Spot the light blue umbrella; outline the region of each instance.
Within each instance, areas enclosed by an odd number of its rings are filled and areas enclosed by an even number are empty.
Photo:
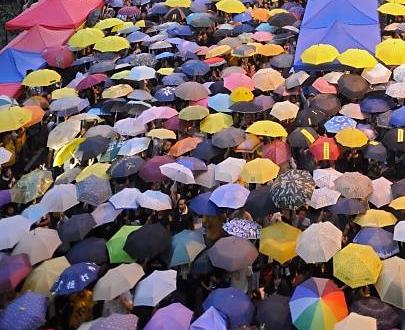
[[[232,112],[232,110],[230,110],[230,105],[231,107],[232,103],[228,94],[222,94],[220,93],[215,95],[208,98],[208,106],[216,111],[221,112]]]
[[[357,124],[357,122],[353,119],[349,117],[345,116],[334,116],[325,123],[324,126],[329,133],[336,133],[345,128],[355,128]]]
[[[202,234],[201,230],[192,231],[194,230],[184,230],[179,233],[173,236],[172,241],[172,253],[170,261],[170,268],[181,265],[190,263],[194,261],[198,254],[206,248]]]
[[[153,79],[155,78],[156,72],[153,68],[147,66],[141,65],[142,66],[137,66],[131,69],[128,79],[139,81]]]
[[[163,59],[172,58],[176,55],[175,54],[171,52],[166,52],[168,51],[161,53],[155,56],[156,59],[159,60]]]
[[[205,311],[202,315],[191,324],[190,329],[191,330],[227,330],[226,321],[219,311],[214,307],[211,307]]]
[[[150,39],[149,35],[146,34],[140,31],[137,31],[130,34],[126,37],[129,42],[134,43],[140,42],[147,41]]]
[[[250,12],[246,11],[245,12],[235,15],[233,19],[236,22],[240,23],[244,23],[252,20],[252,16],[251,16]]]
[[[399,248],[397,242],[393,240],[393,233],[385,230],[381,228],[362,228],[357,234],[353,240],[353,243],[355,243],[372,246],[381,259],[385,259],[399,253]]]
[[[229,208],[233,209],[237,209],[243,207],[249,195],[250,191],[239,184],[230,183],[221,186],[215,189],[211,195],[210,200],[219,207]]]
[[[277,27],[273,26],[268,23],[261,23],[256,27],[256,31],[266,32],[270,32],[271,33],[276,31],[277,29]]]

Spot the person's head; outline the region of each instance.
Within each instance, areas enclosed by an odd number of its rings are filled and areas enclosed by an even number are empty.
[[[5,177],[11,179],[13,175],[12,170],[10,167],[8,167],[4,169],[3,172],[3,177]]]
[[[304,207],[299,207],[301,208],[297,209],[296,214],[298,219],[300,220],[304,220],[306,218],[307,212],[306,208]]]
[[[178,208],[180,212],[184,212],[187,208],[187,204],[185,199],[183,198],[181,198],[178,202]]]

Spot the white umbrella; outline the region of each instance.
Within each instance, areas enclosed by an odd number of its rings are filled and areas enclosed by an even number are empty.
[[[393,77],[395,81],[400,82],[405,82],[405,64],[402,64],[393,70]]]
[[[0,147],[0,165],[7,163],[11,158],[12,154],[10,151],[3,147]]]
[[[385,205],[389,204],[393,199],[391,188],[392,182],[383,177],[378,178],[372,181],[373,191],[368,200],[378,208],[380,208]]]
[[[136,66],[138,67],[133,67],[130,72],[128,78],[131,80],[140,81],[144,80],[153,79],[155,78],[156,72],[153,68],[145,66]]]
[[[312,208],[317,209],[329,206],[334,205],[336,204],[341,194],[338,192],[334,190],[324,187],[325,188],[316,189],[314,190],[310,200],[307,202],[309,206],[314,207]]]
[[[328,168],[326,169],[318,169],[314,170],[313,174],[313,178],[316,185],[317,186],[321,188],[325,188],[324,187],[332,189],[334,188],[334,183],[335,179],[336,179],[342,175],[343,174],[339,172],[332,168]]]
[[[98,126],[94,126],[88,129],[84,136],[85,138],[97,136],[102,136],[106,138],[111,138],[115,135],[114,130],[110,125],[96,125]]]
[[[338,84],[338,81],[340,78],[344,73],[342,72],[337,72],[333,71],[328,73],[323,76],[324,79],[331,84]]]
[[[404,99],[405,97],[405,82],[396,82],[398,83],[393,83],[388,86],[386,90],[386,94],[394,98],[400,99]]]
[[[28,233],[30,229],[32,223],[26,218],[20,215],[15,216],[1,219],[0,222],[0,250],[7,249],[14,247],[24,235]]]
[[[79,134],[81,127],[81,122],[78,120],[69,120],[61,123],[57,126],[49,133],[47,143],[47,147],[56,150],[60,148],[69,142]]]
[[[55,251],[62,243],[60,239],[56,230],[45,228],[37,228],[25,234],[24,234],[14,249],[12,255],[24,253],[28,255],[31,265],[34,265],[44,260],[51,258]]]
[[[405,242],[405,221],[400,221],[395,225],[394,230],[393,240],[403,242]]]
[[[214,164],[210,164],[208,165],[207,166],[207,170],[195,176],[195,183],[199,185],[205,187],[209,189],[214,187],[218,185],[218,183],[215,179],[215,171],[216,165]]]
[[[79,203],[77,193],[76,186],[73,184],[61,184],[55,186],[48,191],[43,197],[40,203],[44,208],[48,212],[64,212]]]
[[[238,180],[239,177],[246,163],[247,162],[243,159],[229,157],[215,166],[215,180],[225,182],[232,183]]]
[[[120,149],[118,153],[118,155],[127,156],[132,156],[142,152],[148,149],[151,139],[147,137],[142,137],[138,138],[133,138],[124,142]]]
[[[113,222],[123,210],[121,209],[115,209],[113,205],[109,202],[107,202],[97,206],[97,207],[91,214],[93,217],[98,226],[106,223]]]
[[[114,131],[119,134],[125,136],[136,136],[138,135],[146,132],[146,128],[144,124],[140,121],[135,118],[126,118],[116,122],[114,126]]]
[[[368,316],[364,316],[353,312],[351,312],[347,317],[340,321],[336,323],[335,324],[333,330],[377,330],[377,320],[374,318]]]
[[[137,209],[139,205],[137,200],[142,193],[136,188],[125,188],[111,197],[110,196],[109,202],[113,205],[115,209]]]
[[[297,105],[289,101],[285,101],[281,102],[278,102],[274,104],[270,113],[271,115],[281,121],[296,118],[299,108]]]
[[[159,191],[149,190],[147,190],[139,196],[138,201],[139,205],[142,207],[150,209],[157,211],[172,209],[172,202],[169,196]]]
[[[177,272],[174,270],[161,271],[155,270],[154,272],[143,280],[139,282],[136,288],[134,298],[134,306],[150,306],[154,307],[164,298],[171,293],[176,290],[176,280]]]
[[[162,174],[163,175],[167,177],[176,182],[179,182],[185,184],[193,184],[195,183],[194,176],[191,170],[183,165],[176,163],[168,163],[170,164],[165,164],[160,166],[160,170]]]
[[[144,272],[141,266],[135,262],[131,264],[123,264],[115,268],[109,270],[104,276],[99,279],[94,288],[93,301],[103,300],[112,300],[129,290],[133,288],[138,281],[144,276]]]
[[[351,118],[355,119],[362,120],[368,117],[367,114],[363,113],[361,110],[360,104],[354,103],[350,103],[342,106],[341,111],[340,109],[339,113]]]
[[[371,84],[378,84],[387,83],[390,79],[392,73],[391,70],[390,70],[380,63],[376,63],[378,64],[373,68],[368,69],[364,69],[361,75],[364,79],[365,79]]]
[[[296,249],[298,255],[307,263],[328,262],[341,248],[342,232],[330,222],[324,222],[322,223],[315,223],[311,225],[300,235]]]

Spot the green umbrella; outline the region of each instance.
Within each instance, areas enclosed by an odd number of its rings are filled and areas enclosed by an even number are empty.
[[[43,196],[53,183],[53,180],[51,171],[37,169],[27,174],[22,176],[11,190],[12,202],[18,203],[25,204],[32,201],[37,198]]]
[[[124,225],[126,226],[121,227],[119,231],[114,234],[111,238],[106,244],[111,264],[112,263],[131,263],[135,261],[123,250],[126,241],[129,234],[141,228],[141,226],[130,226]]]

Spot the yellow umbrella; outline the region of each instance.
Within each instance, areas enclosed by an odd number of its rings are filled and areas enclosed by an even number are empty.
[[[129,41],[125,38],[118,36],[107,36],[95,44],[94,49],[99,51],[102,52],[117,52],[121,50],[126,49],[130,47]]]
[[[247,10],[243,3],[237,0],[221,0],[216,4],[216,8],[221,11],[228,13],[234,14],[238,14],[243,12]]]
[[[102,179],[104,179],[109,180],[110,178],[107,172],[111,165],[112,164],[106,163],[95,163],[95,164],[88,166],[82,170],[80,174],[76,177],[76,181],[79,182],[84,180],[88,177],[92,175],[94,175]]]
[[[94,26],[94,28],[102,30],[111,28],[124,23],[123,21],[119,19],[114,17],[115,18],[109,18],[101,20]]]
[[[246,130],[247,133],[251,133],[252,134],[273,137],[287,137],[288,133],[287,132],[281,124],[268,120],[261,120],[263,121],[258,121],[249,126]]]
[[[57,83],[61,81],[61,76],[56,71],[48,69],[42,69],[40,70],[34,71],[30,73],[26,76],[22,82],[22,86],[23,85],[30,87],[35,87],[48,86]]]
[[[335,277],[352,288],[355,288],[371,284],[375,284],[382,269],[382,262],[372,247],[368,245],[355,244],[351,243],[336,254],[333,258],[334,277]]]
[[[126,84],[120,84],[111,87],[103,91],[102,96],[102,98],[107,99],[107,98],[111,99],[116,98],[127,96],[129,94],[133,91],[133,89],[130,85]]]
[[[389,4],[390,3],[405,4],[405,0],[388,0]]]
[[[176,7],[189,8],[191,5],[191,0],[166,0],[165,3],[166,6],[171,7]]]
[[[264,8],[254,8],[251,12],[251,14],[252,18],[258,21],[263,22],[267,22],[267,21],[270,17],[270,11]]]
[[[306,63],[316,65],[333,62],[339,54],[338,50],[334,46],[327,44],[316,44],[306,49],[301,55],[301,59],[303,63]]]
[[[111,79],[116,80],[127,79],[130,73],[130,70],[124,70],[113,74],[111,77]]]
[[[94,44],[104,38],[104,34],[101,30],[94,28],[84,28],[86,29],[79,30],[74,34],[71,36],[68,42],[68,46],[75,48],[84,48]]]
[[[383,227],[393,225],[397,222],[397,218],[391,213],[383,210],[372,209],[368,209],[365,214],[360,215],[356,216],[354,222],[363,227]]]
[[[198,105],[193,105],[195,106],[189,106],[181,110],[178,117],[179,119],[187,121],[200,120],[208,116],[209,115],[209,111],[206,107]]]
[[[385,3],[378,8],[378,11],[384,14],[386,14],[394,16],[404,16],[405,14],[405,6],[401,5],[403,4],[395,3]]]
[[[248,162],[247,162],[242,171],[240,176],[243,181],[249,183],[256,183],[263,184],[277,177],[280,167],[273,162],[269,159],[263,158],[257,158],[253,160]]]
[[[83,138],[76,138],[71,141],[58,150],[54,158],[53,165],[53,167],[57,167],[61,166],[67,161],[71,159],[76,151],[78,146],[87,139]]]
[[[123,22],[120,24],[116,25],[112,28],[111,32],[120,32],[121,30],[128,29],[134,27],[134,26],[133,22]]]
[[[264,44],[266,45],[261,45],[257,47],[256,48],[256,52],[261,55],[269,57],[279,55],[285,52],[284,48],[282,46],[274,44]]]
[[[269,11],[269,16],[271,17],[278,14],[283,13],[288,13],[288,11],[284,9],[280,8],[275,8]]]
[[[395,38],[390,38],[392,39],[387,39],[383,41],[376,46],[376,52],[375,54],[377,58],[387,65],[400,65],[405,63],[405,41],[401,39]]]
[[[172,74],[174,72],[174,68],[168,67],[163,67],[165,68],[160,68],[160,69],[156,71],[161,75],[167,76],[168,75]]]
[[[376,64],[377,66],[377,61],[368,51],[360,49],[347,49],[347,50],[340,54],[337,58],[338,60],[341,64],[356,68],[374,68]]]
[[[254,95],[253,94],[248,88],[244,87],[237,87],[231,92],[230,96],[230,100],[233,102],[251,101],[254,99]]]
[[[277,261],[282,264],[292,259],[297,255],[296,250],[296,245],[301,233],[300,230],[286,223],[282,222],[277,222],[262,229],[261,228],[259,251],[263,254],[269,256]]]
[[[232,126],[233,122],[232,116],[222,113],[217,113],[213,114],[210,114],[200,122],[200,129],[201,131],[206,133],[213,134],[218,132],[225,128]]]
[[[31,121],[32,113],[28,110],[24,108],[17,106],[13,106],[6,109],[0,111],[0,133],[5,132],[16,130],[22,127]]]
[[[145,20],[141,20],[137,21],[134,25],[137,27],[144,28],[146,27],[146,23]]]
[[[336,134],[335,138],[337,142],[343,146],[351,148],[358,148],[362,147],[368,143],[368,138],[366,134],[362,131],[358,129],[354,128],[346,128],[341,130]]]
[[[207,58],[209,58],[221,56],[230,53],[232,49],[229,45],[220,45],[214,47],[207,52],[205,56]]]
[[[31,272],[29,276],[25,279],[23,289],[22,287],[22,292],[31,291],[50,297],[51,297],[50,289],[63,271],[71,265],[63,255],[62,257],[55,258],[47,260],[42,263]]]
[[[389,205],[390,207],[395,209],[396,210],[405,210],[405,196],[404,196],[394,199]]]
[[[152,138],[163,139],[175,139],[177,138],[175,133],[174,131],[162,128],[157,128],[159,129],[152,129],[145,135]]]
[[[53,91],[52,92],[51,96],[53,100],[54,100],[66,97],[78,96],[78,95],[77,91],[73,88],[68,87],[64,87],[64,88],[57,89]]]

